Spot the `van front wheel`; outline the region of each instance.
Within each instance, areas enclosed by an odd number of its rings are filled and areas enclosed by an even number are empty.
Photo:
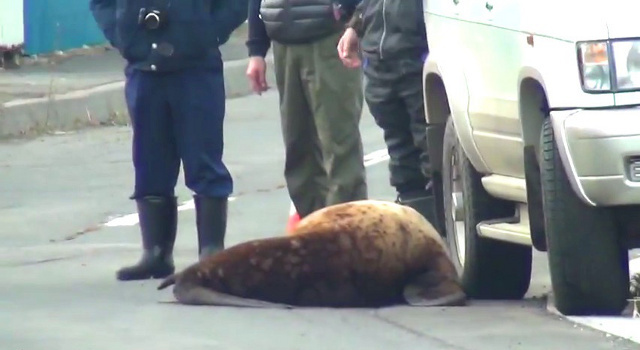
[[[548,118],[543,125],[540,137],[541,154],[540,169],[545,230],[547,239],[549,265],[556,309],[564,315],[619,315],[626,306],[629,295],[629,268],[627,251],[621,240],[621,234],[617,228],[612,210],[608,208],[592,207],[582,202],[572,189],[560,157],[551,122]]]
[[[446,239],[450,248],[454,264],[461,278],[464,290],[470,298],[481,299],[521,299],[527,292],[530,284],[532,263],[532,247],[520,245],[479,236],[476,227],[481,221],[512,217],[515,212],[515,204],[492,196],[484,189],[481,181],[482,175],[478,173],[465,154],[458,139],[452,118],[448,118],[443,143],[443,171],[442,178],[446,233]]]

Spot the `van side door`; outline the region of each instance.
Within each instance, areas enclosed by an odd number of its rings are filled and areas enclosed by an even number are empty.
[[[473,130],[473,139],[491,173],[514,177],[524,178],[522,147],[523,147],[522,132],[519,118],[518,77],[523,59],[523,51],[526,47],[526,36],[521,30],[521,15],[522,3],[530,0],[472,0],[471,17],[473,29],[467,32],[473,39],[468,41],[472,46],[472,57],[466,73],[469,96],[469,113]]]

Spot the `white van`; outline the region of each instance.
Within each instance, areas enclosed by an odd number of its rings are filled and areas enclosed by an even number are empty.
[[[556,306],[565,315],[619,315],[628,304],[629,294],[628,248],[640,247],[640,24],[640,0],[612,0],[605,2],[573,0],[423,0],[430,53],[424,65],[424,93],[431,157],[438,166],[440,217],[445,222],[447,238],[467,292],[471,298],[508,299],[522,298],[528,290],[531,277],[532,248],[547,252]]]

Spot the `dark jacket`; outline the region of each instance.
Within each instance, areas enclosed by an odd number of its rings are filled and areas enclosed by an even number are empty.
[[[364,56],[376,59],[400,59],[423,58],[428,52],[428,48],[424,18],[422,0],[362,0],[348,25],[354,27],[361,38],[360,46]]]
[[[159,71],[173,71],[186,68],[203,67],[222,69],[222,60],[219,46],[224,44],[229,38],[232,32],[246,20],[249,0],[90,0],[90,8],[98,25],[111,45],[117,48],[132,68]],[[149,9],[151,5],[166,12],[166,26],[153,30],[146,29],[139,21],[141,9]]]
[[[334,16],[334,4],[333,0],[297,0],[294,2],[290,0],[262,0],[260,10],[261,18],[265,25],[267,33],[271,40],[284,44],[303,44],[310,43],[337,32],[344,28]]]
[[[339,5],[342,11],[351,16],[359,0],[281,0],[279,5],[275,0],[272,5],[266,1],[266,7],[262,0],[250,0],[248,17],[249,25],[249,36],[246,44],[248,48],[250,56],[266,56],[272,40],[287,44],[294,44],[310,42],[344,29],[344,22],[337,22],[333,16],[333,4]],[[279,19],[287,19],[282,21]]]

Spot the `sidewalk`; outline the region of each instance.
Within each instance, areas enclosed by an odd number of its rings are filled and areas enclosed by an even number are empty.
[[[0,139],[74,129],[87,126],[118,124],[126,123],[127,117],[123,94],[123,72],[124,62],[117,51],[103,47],[94,47],[56,55],[47,58],[27,59],[21,69],[0,71]],[[228,98],[241,97],[251,92],[245,74],[247,65],[246,24],[238,29],[221,49],[225,63],[225,79]],[[274,82],[271,58],[269,59],[268,79]]]

